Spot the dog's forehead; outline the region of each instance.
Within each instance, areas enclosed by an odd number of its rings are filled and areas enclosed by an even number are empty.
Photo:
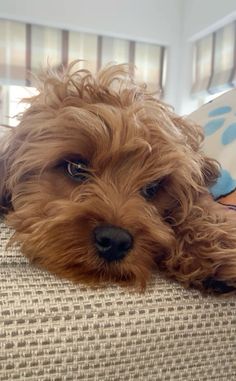
[[[152,152],[152,146],[155,141],[153,130],[154,128],[142,122],[137,114],[125,109],[112,107],[105,105],[92,105],[88,108],[75,108],[69,107],[63,110],[56,122],[58,131],[64,136],[63,140],[65,144],[69,144],[71,148],[77,146],[77,150],[87,151],[89,155],[92,153],[96,154],[107,153],[111,154],[112,152],[126,150],[133,150],[139,146],[145,145],[149,152]]]
[[[171,135],[159,112],[153,111],[152,107],[148,108],[145,103],[128,107],[111,106],[103,103],[82,105],[81,107],[68,105],[50,113],[42,113],[39,118],[38,114],[31,113],[29,118],[24,119],[17,133],[19,141],[25,141],[21,148],[21,156],[31,168],[51,167],[56,163],[72,157],[83,157],[94,167],[106,168],[108,166],[124,167],[125,165],[141,167],[144,161],[159,162],[159,157],[165,158],[166,145],[171,146]]]
[[[116,107],[105,104],[88,105],[82,108],[72,107],[68,107],[61,112],[59,121],[60,127],[64,131],[65,135],[71,133],[75,139],[85,138],[89,141],[100,145],[102,142],[105,146],[108,142],[110,146],[117,145],[123,146],[124,144],[136,142],[138,138],[147,142],[150,146],[158,140],[163,140],[164,136],[168,135],[170,131],[169,123],[164,120],[161,115],[155,116],[155,118],[150,116],[150,110],[143,105],[139,107],[126,107],[128,108]]]

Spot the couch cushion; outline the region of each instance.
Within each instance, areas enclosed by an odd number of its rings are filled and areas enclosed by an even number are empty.
[[[235,296],[225,297],[202,296],[197,290],[185,290],[179,284],[166,280],[159,275],[154,276],[144,293],[112,285],[102,288],[91,289],[81,285],[76,285],[33,267],[21,254],[17,247],[5,251],[6,243],[13,232],[2,223],[0,229],[0,381],[20,380],[41,381],[74,381],[78,380],[89,381],[125,381],[129,380],[152,381],[206,381],[211,380],[234,381],[236,373],[235,363],[236,353],[236,303]]]

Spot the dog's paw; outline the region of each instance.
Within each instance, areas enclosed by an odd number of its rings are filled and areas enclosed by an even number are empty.
[[[236,291],[236,286],[229,285],[224,281],[218,280],[212,277],[207,277],[203,282],[203,288],[207,291],[211,291],[218,294],[224,294]]]

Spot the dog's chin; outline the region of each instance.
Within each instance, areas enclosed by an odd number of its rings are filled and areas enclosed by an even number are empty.
[[[55,219],[40,220],[32,224],[32,218],[21,222],[16,217],[17,213],[13,213],[9,220],[16,231],[13,239],[20,244],[22,253],[34,264],[62,278],[68,279],[76,283],[83,283],[91,286],[102,285],[109,283],[117,283],[121,285],[134,286],[139,289],[145,289],[146,284],[150,277],[156,267],[156,259],[158,255],[162,250],[162,245],[158,242],[154,242],[154,238],[147,232],[142,235],[138,234],[135,240],[134,248],[129,251],[125,257],[119,260],[108,261],[101,257],[96,251],[91,238],[93,229],[95,223],[85,218],[80,220],[66,218],[58,217],[59,221]],[[154,247],[157,252],[152,252]]]
[[[86,247],[76,245],[68,250],[68,247],[63,247],[64,243],[59,241],[53,247],[48,246],[41,253],[38,247],[34,248],[27,244],[22,245],[22,251],[30,260],[35,265],[60,277],[65,278],[76,283],[82,283],[91,286],[103,286],[116,283],[122,286],[135,287],[139,289],[145,289],[146,285],[152,274],[155,264],[154,257],[149,253],[135,251],[129,253],[125,258],[108,262],[100,257],[94,250],[90,250]],[[18,234],[17,240],[19,243],[20,239]]]
[[[148,280],[155,269],[158,257],[169,247],[173,245],[173,232],[169,225],[163,223],[157,215],[151,214],[152,209],[145,209],[142,202],[137,202],[133,205],[129,204],[122,218],[116,221],[109,210],[97,199],[78,204],[67,200],[52,201],[44,206],[37,202],[33,206],[27,203],[14,204],[18,208],[7,216],[7,221],[15,230],[14,240],[20,244],[22,253],[32,262],[38,266],[61,277],[66,278],[74,282],[92,285],[100,285],[110,283],[118,283],[122,285],[132,285],[144,289]],[[108,261],[100,256],[96,250],[93,239],[94,228],[104,223],[119,226],[131,232],[134,242],[133,246],[121,260]]]
[[[58,272],[58,268],[50,269],[50,271],[61,277],[69,279],[76,283],[82,283],[89,286],[101,286],[101,287],[113,284],[117,284],[126,287],[134,287],[143,291],[146,287],[147,283],[151,276],[153,268],[149,263],[136,263],[136,266],[128,264],[125,259],[108,264],[104,261],[101,261],[101,266],[97,269],[90,269],[88,262],[85,266],[81,266],[81,263],[75,263],[63,268],[61,272]]]

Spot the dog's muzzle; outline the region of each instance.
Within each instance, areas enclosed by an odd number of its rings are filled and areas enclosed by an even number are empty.
[[[124,258],[133,246],[133,238],[128,231],[118,227],[110,225],[103,225],[95,228],[94,231],[94,243],[97,250],[98,254],[108,262],[118,261]]]

